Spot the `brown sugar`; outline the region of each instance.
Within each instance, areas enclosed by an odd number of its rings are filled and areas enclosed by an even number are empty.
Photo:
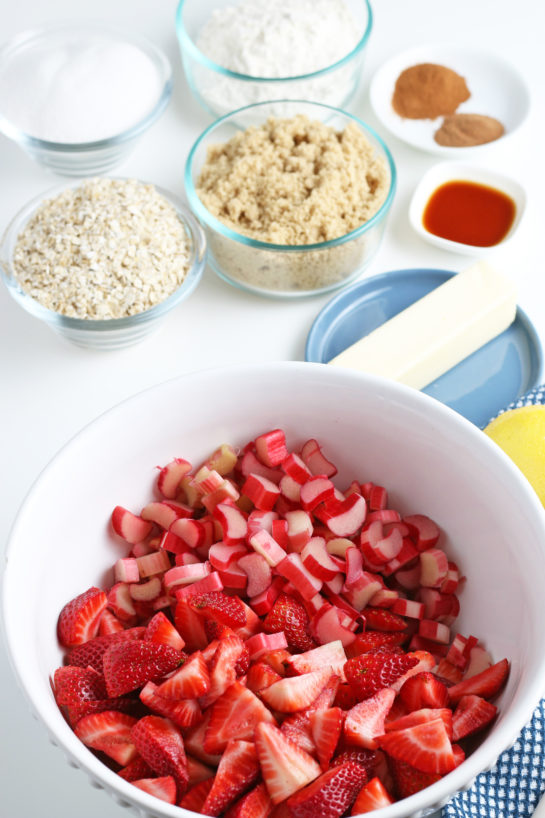
[[[447,147],[469,147],[489,143],[501,137],[505,131],[504,127],[500,121],[492,117],[483,115],[466,113],[459,113],[445,117],[441,126],[434,134],[434,140],[440,145]]]
[[[405,69],[399,76],[395,85],[392,103],[395,112],[402,117],[412,119],[432,119],[453,114],[459,105],[470,97],[470,93],[464,78],[448,67],[431,63],[421,63]]]

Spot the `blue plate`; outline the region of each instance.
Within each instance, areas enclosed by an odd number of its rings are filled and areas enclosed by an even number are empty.
[[[542,375],[543,351],[536,330],[524,312],[518,307],[515,320],[509,328],[426,387],[423,391],[446,404],[479,426],[483,426],[502,409],[539,383]],[[418,268],[389,272],[366,279],[344,290],[327,303],[313,323],[307,339],[305,357],[307,361],[326,363],[346,348],[443,283],[456,273],[447,270]]]

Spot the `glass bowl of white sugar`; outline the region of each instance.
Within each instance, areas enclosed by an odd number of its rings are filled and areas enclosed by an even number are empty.
[[[345,109],[358,89],[362,74],[364,57],[372,26],[372,10],[367,0],[224,0],[180,0],[177,10],[176,26],[181,55],[188,83],[198,102],[216,118],[236,109],[260,102],[285,99],[302,99]]]
[[[168,104],[172,91],[172,73],[170,63],[160,49],[143,37],[98,24],[63,23],[43,27],[20,33],[0,49],[0,131],[20,145],[30,157],[59,175],[75,177],[92,176],[108,172],[125,160],[139,139],[159,117]]]
[[[206,241],[203,231],[189,210],[170,192],[144,181],[106,176],[80,180],[48,191],[23,207],[8,226],[0,244],[0,273],[9,292],[19,306],[72,344],[96,350],[116,350],[141,342],[151,333],[195,290],[201,279],[206,259]]]

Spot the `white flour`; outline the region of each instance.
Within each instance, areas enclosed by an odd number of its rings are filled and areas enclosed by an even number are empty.
[[[203,27],[195,44],[210,60],[232,71],[254,77],[276,78],[305,75],[327,67],[340,60],[352,51],[363,34],[363,29],[357,25],[344,0],[243,0],[237,4],[217,9]],[[288,97],[338,104],[349,94],[350,86],[354,81],[354,66],[348,66],[321,78],[297,81],[286,86],[277,84],[244,82],[220,76],[202,67],[195,67],[195,81],[206,102],[216,111],[224,112],[255,102]]]
[[[162,85],[158,71],[148,55],[132,44],[125,42],[114,42],[99,37],[83,36],[62,44],[43,42],[34,49],[15,55],[0,73],[0,114],[22,131],[40,139],[62,143],[80,143],[108,138],[129,129],[148,114],[160,97]]]

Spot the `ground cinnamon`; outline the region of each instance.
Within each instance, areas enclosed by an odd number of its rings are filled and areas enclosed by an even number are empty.
[[[454,113],[459,105],[470,97],[470,93],[464,78],[451,69],[441,65],[430,63],[422,63],[405,69],[399,76],[396,82],[392,101],[393,107],[397,114],[404,118],[417,119],[434,119],[439,116],[446,116]]]
[[[448,147],[471,147],[494,141],[504,134],[504,127],[501,122],[492,117],[483,115],[466,113],[459,113],[445,117],[441,126],[434,134],[434,140],[440,145]]]

